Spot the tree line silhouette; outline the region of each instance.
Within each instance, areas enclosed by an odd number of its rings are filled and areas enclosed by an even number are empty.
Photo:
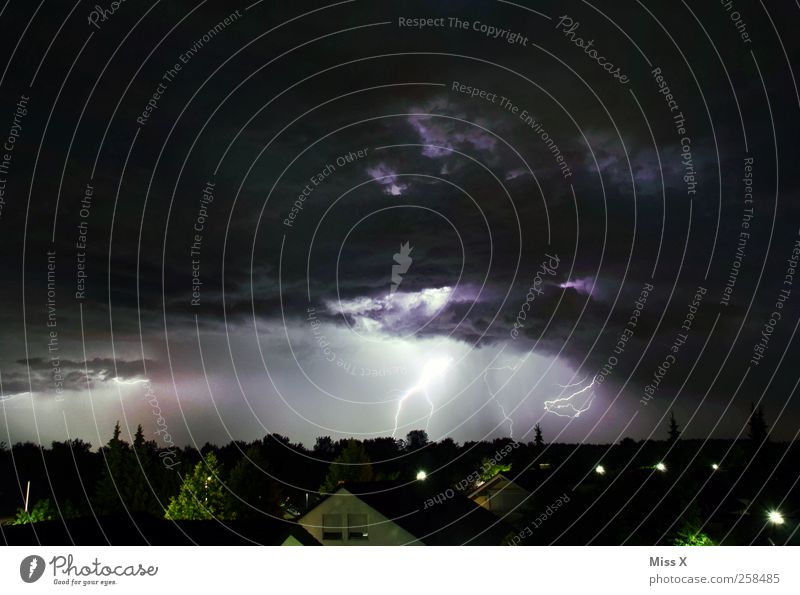
[[[763,409],[751,407],[747,437],[736,440],[686,440],[675,417],[671,413],[663,440],[622,440],[617,444],[547,444],[538,424],[531,442],[514,444],[510,438],[459,444],[448,437],[432,443],[424,430],[413,430],[403,439],[380,437],[361,440],[318,437],[311,448],[274,433],[255,441],[170,449],[172,465],[164,465],[164,451],[138,427],[128,443],[117,422],[107,443],[97,450],[81,439],[53,442],[49,448],[28,442],[8,447],[0,442],[0,519],[20,523],[79,517],[142,513],[169,520],[245,520],[265,517],[293,518],[345,482],[413,481],[422,470],[432,491],[472,480],[476,485],[500,472],[524,485],[535,485],[533,502],[548,502],[548,498],[572,489],[568,508],[577,511],[583,506],[594,512],[574,522],[575,514],[565,512],[542,528],[536,538],[542,540],[559,530],[569,542],[583,543],[587,535],[600,535],[600,542],[618,543],[634,528],[644,544],[669,532],[671,543],[715,543],[709,535],[695,530],[707,519],[726,524],[720,515],[748,512],[782,502],[797,502],[796,470],[800,455],[797,443],[771,443]],[[603,474],[593,472],[601,464]]]

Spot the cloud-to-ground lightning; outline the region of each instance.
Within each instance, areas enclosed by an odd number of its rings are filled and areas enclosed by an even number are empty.
[[[503,417],[503,422],[508,421],[509,423],[509,437],[513,439],[513,419],[508,416],[504,407],[497,397],[497,393],[492,390],[488,378],[488,372],[495,370],[510,370],[514,372],[518,370],[520,364],[519,363],[515,365],[509,365],[497,367],[489,367],[484,370],[483,379],[492,400],[494,400],[500,410]]]
[[[420,393],[424,396],[430,407],[430,412],[427,418],[426,431],[434,411],[434,405],[428,393],[428,387],[432,381],[444,375],[452,362],[452,358],[448,357],[439,357],[431,360],[426,363],[423,368],[417,383],[405,391],[398,400],[394,428],[392,435],[394,437],[397,431],[399,423],[399,417],[404,402],[412,395],[416,393]]]
[[[593,377],[591,382],[587,385],[566,397],[545,401],[544,407],[546,411],[559,416],[576,418],[589,409],[594,397],[593,392],[589,397],[582,405],[576,406],[576,403],[580,401],[580,395],[592,388],[595,384],[595,378]],[[563,386],[561,388],[570,388],[583,384],[586,379],[579,382]]]

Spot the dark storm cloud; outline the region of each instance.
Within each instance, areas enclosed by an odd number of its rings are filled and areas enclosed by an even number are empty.
[[[44,393],[52,392],[56,384],[54,373],[59,376],[60,387],[69,391],[83,391],[103,383],[118,381],[124,382],[145,378],[145,366],[151,375],[161,369],[156,362],[149,360],[129,361],[106,358],[94,358],[85,362],[66,359],[56,359],[32,358],[28,360],[16,360],[17,367],[3,373],[3,388],[6,395],[10,395],[27,392]]]
[[[689,57],[703,94],[677,51],[649,15],[614,6],[603,7],[665,74],[688,121],[697,194],[688,197],[680,138],[648,65],[618,30],[583,7],[544,3],[539,9],[555,16],[568,9],[602,50],[624,64],[633,84],[620,88],[551,26],[518,8],[486,2],[449,2],[327,10],[281,27],[221,65],[251,39],[316,4],[308,2],[252,11],[222,32],[185,64],[142,127],[135,124],[167,68],[234,7],[219,3],[201,6],[148,58],[149,51],[195,4],[172,2],[128,39],[98,85],[76,134],[62,182],[61,173],[79,112],[98,73],[98,60],[79,60],[55,110],[40,156],[29,214],[24,201],[47,112],[86,33],[79,18],[59,39],[38,78],[23,139],[14,155],[14,193],[0,220],[7,247],[0,274],[20,283],[24,236],[26,323],[17,282],[1,287],[3,333],[14,339],[26,331],[34,391],[48,391],[47,250],[57,248],[57,329],[68,385],[79,391],[89,382],[107,382],[112,372],[110,334],[127,349],[117,365],[121,380],[141,377],[143,351],[149,373],[167,353],[185,365],[176,376],[199,377],[198,328],[213,335],[217,381],[227,395],[239,393],[229,368],[226,331],[275,337],[298,334],[309,342],[307,311],[312,306],[324,324],[338,332],[363,324],[397,338],[427,322],[417,339],[449,337],[466,344],[524,354],[532,348],[592,375],[608,360],[645,282],[656,287],[614,378],[639,390],[672,343],[698,285],[709,289],[681,361],[688,368],[712,327],[714,335],[686,391],[695,396],[710,386],[741,324],[746,328],[733,357],[743,358],[773,306],[798,218],[794,169],[797,109],[780,49],[758,7],[748,13],[777,126],[778,162],[760,77],[715,6],[694,7],[723,52],[747,130],[749,154],[756,158],[755,221],[730,306],[717,305],[736,253],[741,222],[743,140],[730,84],[704,39],[686,31],[684,16],[657,13]],[[466,30],[400,31],[395,18],[415,12],[433,16],[460,16],[531,34],[526,48]],[[0,360],[5,393],[29,391],[22,345],[4,340]],[[133,8],[96,31],[86,51],[105,62],[132,22]],[[557,254],[561,261],[528,314],[518,339],[509,335],[545,255]],[[76,250],[81,203],[89,183],[94,187],[85,250],[86,292],[78,308]],[[3,106],[13,105],[40,53],[29,49],[24,63],[9,68]],[[395,253],[408,241],[413,259],[393,303],[389,298]],[[398,306],[404,297],[455,286],[453,297],[429,311],[423,302]],[[516,110],[453,89],[453,82],[509,98]],[[55,9],[30,31],[34,40],[49,40],[59,12]],[[259,351],[241,336],[247,365],[261,371]],[[776,166],[781,173],[775,229],[771,229]],[[788,321],[775,331],[775,346],[785,345],[793,325]],[[8,8],[13,22],[24,22],[29,10],[20,5]],[[284,357],[287,347],[271,342],[265,359]],[[201,204],[204,186],[214,180],[213,201]],[[307,186],[311,188],[291,222],[284,224]],[[55,243],[49,236],[61,187]],[[680,386],[684,373],[665,378],[665,388]],[[80,339],[89,343],[90,362],[81,362]],[[769,244],[772,266],[757,280]],[[357,349],[362,343],[352,335],[339,349]],[[94,177],[90,177],[100,140],[106,135]],[[573,173],[563,176],[554,147]],[[219,70],[193,99],[201,83],[219,66]],[[345,34],[335,31],[384,21]],[[107,122],[130,81],[113,122]]]

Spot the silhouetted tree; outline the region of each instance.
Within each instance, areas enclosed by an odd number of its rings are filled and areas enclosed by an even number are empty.
[[[129,509],[136,512],[147,512],[153,514],[163,514],[163,505],[159,504],[156,493],[159,483],[159,478],[163,472],[157,457],[157,447],[154,441],[145,440],[142,426],[139,425],[135,434],[131,450],[127,455],[128,461],[128,472],[124,486],[124,492],[123,496]]]
[[[377,437],[364,440],[363,445],[367,452],[369,457],[374,460],[384,460],[394,459],[401,451],[398,441],[390,437]]]
[[[280,489],[278,483],[269,475],[270,471],[268,463],[257,446],[252,444],[231,472],[228,484],[230,489],[229,500],[229,508],[231,515],[238,519],[260,518],[265,513],[275,516],[280,513]]]
[[[681,432],[679,426],[674,417],[674,412],[671,411],[669,426],[668,434],[669,438],[669,443],[673,444],[677,442],[680,436]]]
[[[760,444],[768,439],[767,429],[768,427],[765,421],[762,405],[756,411],[754,404],[751,403],[750,408],[751,412],[748,424],[749,434],[749,438],[756,444]]]
[[[534,427],[534,443],[535,447],[540,448],[544,447],[544,443],[541,429],[540,424],[537,423]]]
[[[333,441],[330,436],[321,436],[316,438],[315,444],[312,451],[317,455],[323,458],[331,457],[335,454],[335,449]]]
[[[405,446],[406,450],[410,452],[417,450],[425,446],[429,443],[429,438],[427,432],[423,430],[412,430],[406,435]]]
[[[114,514],[124,510],[122,495],[125,490],[123,485],[127,480],[126,473],[128,446],[126,442],[120,439],[121,431],[119,421],[117,421],[114,428],[112,437],[105,447],[101,448],[101,454],[105,464],[95,490],[94,504],[96,511],[102,514]]]
[[[345,482],[368,482],[374,480],[374,475],[371,462],[362,444],[356,440],[350,439],[341,454],[332,462],[324,482],[320,488],[321,493],[331,493],[341,484]]]
[[[178,494],[171,499],[164,516],[169,520],[205,520],[229,518],[228,495],[222,481],[222,474],[223,470],[215,454],[210,451],[195,467],[192,473],[185,478]]]

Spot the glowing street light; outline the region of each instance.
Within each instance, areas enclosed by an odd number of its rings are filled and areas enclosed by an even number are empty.
[[[420,481],[424,481],[427,477],[427,475],[425,471],[424,470],[420,470],[416,475],[416,479]]]
[[[667,468],[665,464],[663,462],[659,462],[654,468],[661,472],[666,472]]]
[[[714,471],[718,470],[719,469],[719,465],[715,463],[714,462],[711,466]]]
[[[596,466],[595,471],[598,475],[604,475],[606,472],[605,468],[601,465],[597,465],[599,466]]]
[[[775,525],[782,525],[785,521],[784,517],[778,510],[772,510],[768,512],[768,518],[771,523]]]

